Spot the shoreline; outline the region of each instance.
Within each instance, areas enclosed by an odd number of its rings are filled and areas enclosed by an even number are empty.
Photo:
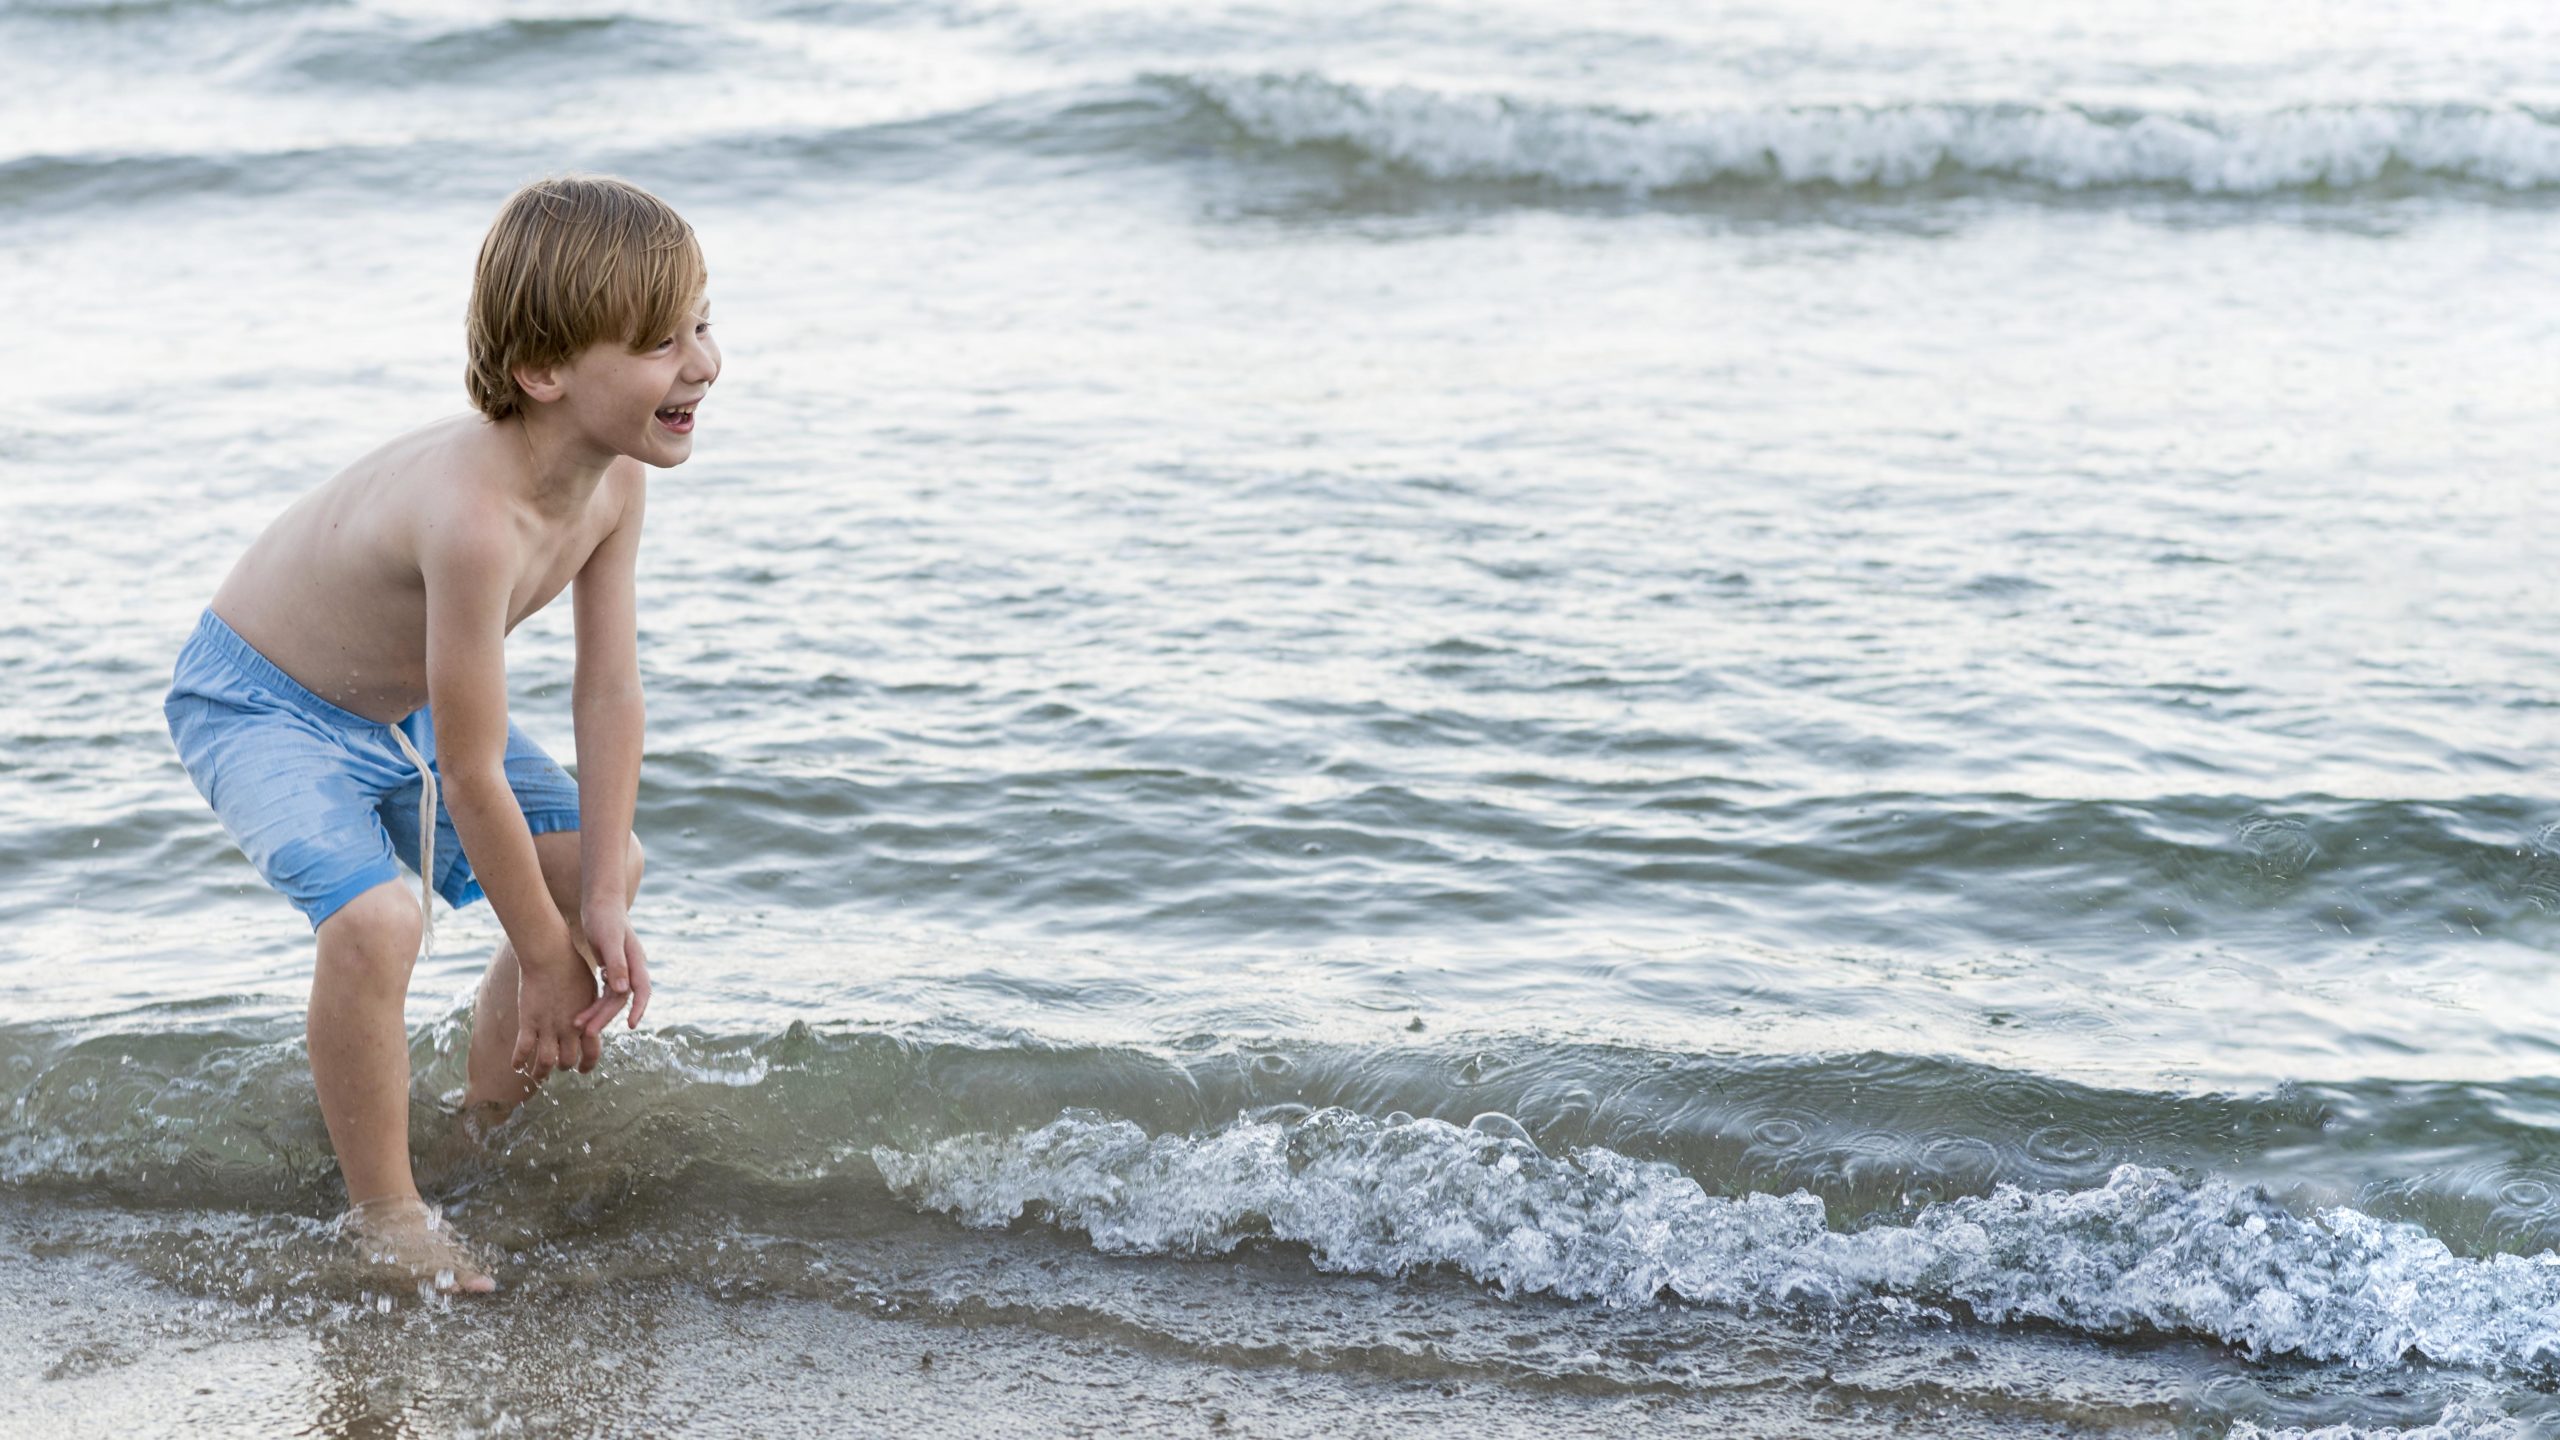
[[[998,1306],[971,1299],[930,1314],[874,1297],[825,1300],[768,1294],[723,1298],[680,1279],[552,1283],[440,1306],[408,1301],[299,1321],[175,1290],[115,1260],[45,1240],[44,1210],[11,1202],[0,1214],[0,1333],[0,1431],[35,1434],[343,1435],[924,1433],[1001,1422],[1011,1434],[1337,1435],[1543,1437],[1628,1431],[1780,1437],[1902,1432],[1948,1437],[2170,1436],[2192,1346],[2168,1345],[2153,1357],[2066,1339],[2044,1359],[2053,1393],[2033,1400],[2001,1356],[1981,1354],[1956,1334],[1860,1334],[1711,1314],[1713,1382],[1625,1387],[1430,1361],[1449,1308],[1500,1307],[1533,1326],[1617,1319],[1598,1308],[1500,1300],[1442,1275],[1398,1281],[1314,1275],[1284,1255],[1219,1266],[1094,1258],[1133,1285],[1217,1285],[1222,1271],[1246,1300],[1276,1282],[1334,1309],[1373,1309],[1378,1325],[1405,1325],[1419,1347],[1332,1345],[1324,1335],[1203,1346],[1132,1329],[1073,1302],[1072,1287]]]

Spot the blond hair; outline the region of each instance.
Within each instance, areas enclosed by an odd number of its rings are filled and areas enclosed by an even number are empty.
[[[665,202],[636,186],[612,177],[575,175],[531,182],[504,203],[480,248],[467,315],[466,385],[473,405],[492,421],[518,413],[527,399],[512,373],[518,368],[564,363],[598,340],[615,339],[637,353],[674,331],[703,295],[708,276],[693,229]]]

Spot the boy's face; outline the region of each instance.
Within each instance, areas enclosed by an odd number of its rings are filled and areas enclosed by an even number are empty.
[[[677,333],[651,341],[636,355],[616,339],[593,343],[561,369],[562,397],[578,427],[599,444],[658,468],[677,466],[690,456],[696,408],[721,370],[721,355],[712,335],[707,298]]]

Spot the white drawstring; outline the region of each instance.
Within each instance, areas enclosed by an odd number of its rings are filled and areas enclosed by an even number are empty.
[[[421,956],[431,954],[435,919],[432,901],[438,809],[438,789],[435,777],[412,742],[398,724],[389,727],[405,757],[417,767],[421,778],[419,863],[422,922]]]

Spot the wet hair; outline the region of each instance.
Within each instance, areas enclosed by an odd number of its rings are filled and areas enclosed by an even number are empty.
[[[618,340],[636,354],[680,328],[706,290],[707,273],[693,229],[670,206],[644,189],[612,177],[575,175],[537,181],[520,188],[503,204],[480,249],[466,319],[468,354],[465,380],[472,404],[490,420],[502,420],[521,411],[527,399],[512,374],[517,367],[562,364],[599,340]]]

